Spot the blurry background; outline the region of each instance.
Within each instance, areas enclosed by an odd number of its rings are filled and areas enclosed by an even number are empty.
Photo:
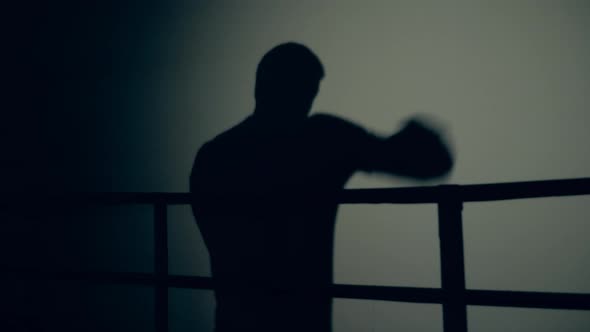
[[[295,41],[308,45],[322,59],[326,72],[314,109],[348,118],[379,134],[390,134],[412,114],[432,114],[444,123],[452,139],[457,158],[456,167],[448,183],[464,184],[590,177],[590,111],[590,5],[585,1],[320,1],[236,0],[230,1],[104,2],[100,5],[52,3],[22,15],[35,21],[31,57],[23,80],[26,93],[22,100],[37,106],[33,113],[13,112],[7,121],[3,166],[3,191],[131,191],[188,192],[188,177],[196,150],[207,140],[246,117],[254,108],[254,72],[262,55],[280,42]],[[464,212],[467,288],[590,293],[590,208],[590,196],[465,204]],[[81,270],[150,272],[152,268],[152,212],[149,207],[130,206],[88,211],[72,211],[48,218],[39,207],[29,207],[4,220],[2,246],[4,266],[58,268]],[[387,206],[341,206],[336,232],[335,283],[441,287],[435,205]],[[48,282],[32,286],[24,281],[4,286],[4,317],[13,324],[45,326],[49,330],[153,330],[153,295],[150,287]],[[442,307],[435,305],[336,299],[333,331],[442,331]],[[468,307],[469,331],[590,331],[590,313],[581,311],[473,307]],[[169,208],[170,273],[209,276],[208,255],[188,207]],[[170,289],[170,331],[211,331],[214,303],[212,291]],[[357,174],[347,187],[385,187],[425,185],[398,178]],[[20,33],[28,20],[13,29]]]

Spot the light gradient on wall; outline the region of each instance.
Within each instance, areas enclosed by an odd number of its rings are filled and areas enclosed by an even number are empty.
[[[154,85],[159,94],[150,96],[156,110],[134,140],[142,142],[144,150],[133,150],[134,157],[122,161],[115,158],[104,166],[117,176],[120,169],[150,169],[151,181],[143,181],[146,175],[125,174],[126,181],[113,184],[108,190],[157,191],[188,191],[188,177],[195,152],[204,142],[247,116],[254,108],[253,88],[255,67],[263,54],[277,43],[294,40],[306,44],[318,54],[327,69],[314,109],[330,112],[356,121],[377,133],[390,134],[407,117],[417,113],[433,114],[445,124],[457,155],[456,169],[448,182],[459,184],[587,177],[590,169],[590,132],[586,126],[590,121],[590,38],[590,5],[581,1],[268,1],[201,1],[178,16],[163,52],[166,60]],[[468,287],[590,292],[590,250],[586,240],[590,231],[588,197],[467,205],[465,211],[465,230]],[[373,208],[343,206],[338,221],[335,264],[336,282],[439,287],[436,219],[432,205],[417,209],[395,206]],[[347,187],[378,187],[423,184],[397,178],[360,174],[352,179]],[[203,271],[207,260],[190,261],[198,245],[188,240],[176,247],[187,255],[175,269]],[[389,320],[373,321],[382,309],[370,309],[358,327],[381,329],[385,326],[395,331],[396,322]],[[587,315],[574,313],[564,324],[579,332],[590,327]],[[355,312],[356,302],[343,302],[338,305],[338,321]],[[470,318],[483,319],[488,310],[470,310]],[[338,331],[355,331],[354,325],[336,324]],[[517,321],[517,317],[496,310],[492,317],[508,317]],[[532,315],[541,322],[554,316]],[[559,255],[539,258],[549,252],[559,251]],[[107,139],[106,146],[118,144]]]

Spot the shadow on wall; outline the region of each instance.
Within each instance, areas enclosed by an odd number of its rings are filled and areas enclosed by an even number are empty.
[[[191,206],[210,254],[212,275],[216,285],[216,328],[220,331],[254,330],[261,331],[331,331],[332,298],[325,290],[332,282],[334,228],[338,205],[333,195],[342,189],[348,180],[356,171],[378,172],[424,180],[446,176],[454,164],[450,150],[437,130],[418,119],[409,120],[400,131],[388,137],[379,137],[344,119],[325,114],[308,115],[324,74],[323,67],[317,56],[305,46],[292,42],[276,46],[263,57],[257,69],[255,93],[256,107],[253,114],[240,123],[206,143],[197,154],[190,180],[191,190],[197,197]]]

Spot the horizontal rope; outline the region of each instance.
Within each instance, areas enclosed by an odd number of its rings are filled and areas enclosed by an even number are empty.
[[[561,196],[586,195],[590,194],[590,178],[580,178],[576,179],[550,180],[519,182],[467,185],[448,185],[413,187],[365,189],[347,189],[337,192],[315,192],[311,198],[307,192],[305,198],[309,200],[323,201],[330,197],[340,204],[378,204],[382,203],[399,204],[436,203],[451,198],[465,202],[488,201]],[[163,203],[169,205],[190,204],[195,197],[199,195],[214,197],[215,194],[199,193],[201,194],[181,193],[147,192],[100,192],[90,193],[86,192],[53,194],[31,193],[3,193],[0,202],[4,206],[30,202],[38,202],[72,204],[90,204],[94,203],[107,204],[152,204]],[[271,193],[267,195],[258,195],[249,193],[246,189],[236,187],[236,192],[232,197],[238,196],[243,202],[263,200],[270,196],[274,200],[301,199],[301,196],[288,196],[278,197]],[[220,200],[224,200],[224,195],[218,195]]]
[[[177,275],[170,275],[166,278],[157,278],[152,274],[148,273],[110,272],[62,272],[14,271],[4,274],[3,278],[32,281],[37,280],[55,280],[80,281],[145,285],[153,285],[161,283],[173,288],[206,289],[213,290],[214,286],[212,278],[208,277]],[[590,293],[569,293],[514,291],[482,290],[469,290],[464,291],[464,300],[466,305],[562,309],[590,310]],[[360,285],[334,284],[328,290],[333,297],[341,298],[392,301],[422,303],[444,303],[446,299],[444,290],[439,288],[404,287]]]

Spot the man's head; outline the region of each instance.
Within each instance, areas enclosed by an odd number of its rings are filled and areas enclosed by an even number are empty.
[[[309,113],[313,101],[319,89],[319,83],[324,75],[324,69],[318,57],[308,48],[300,44],[290,42],[276,46],[264,55],[257,68],[256,77],[255,95],[257,107],[257,112],[280,112],[285,114],[273,114],[273,116],[295,117],[304,116]]]

